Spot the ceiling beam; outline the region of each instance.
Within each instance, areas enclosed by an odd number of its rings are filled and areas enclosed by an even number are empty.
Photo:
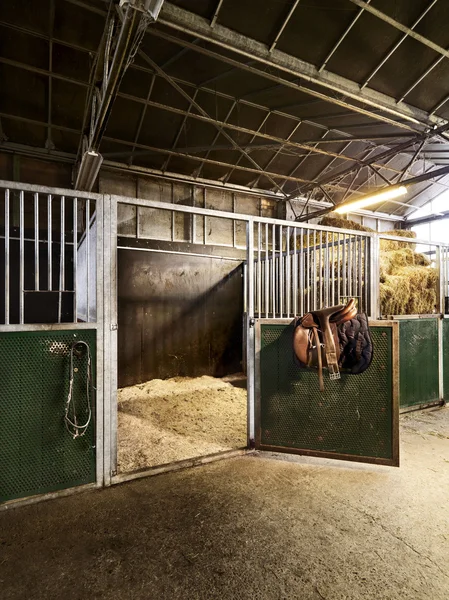
[[[270,52],[272,52],[275,48],[284,30],[296,9],[300,1],[301,0],[295,0],[287,15],[282,24],[276,35],[274,40],[270,46]]]
[[[358,84],[341,76],[325,71],[319,72],[315,66],[292,56],[275,49],[271,53],[267,45],[217,24],[213,30],[210,26],[209,21],[170,3],[166,1],[159,17],[160,23],[197,38],[201,38],[213,44],[237,53],[250,59],[257,59],[260,63],[282,71],[324,88],[327,93],[321,93],[302,86],[296,86],[303,91],[321,97],[329,102],[336,102],[330,92],[342,94],[346,99],[345,104],[357,112],[361,102],[396,118],[403,119],[414,125],[426,125],[430,122],[442,122],[434,119],[430,119],[426,112],[410,106],[404,103],[397,103],[395,99],[387,95],[368,88],[361,91]],[[366,109],[365,113],[376,119],[381,119],[382,116]],[[365,1],[363,5],[370,7]],[[353,104],[347,100],[352,99]]]
[[[398,30],[403,32],[417,41],[430,48],[439,54],[449,59],[449,51],[414,31],[413,29],[406,26],[387,15],[366,2],[362,0],[349,0],[354,4],[364,9],[383,21],[387,23]]]
[[[394,53],[409,36],[407,31],[398,41],[382,60],[375,68],[365,80],[361,86],[361,90],[365,88],[371,80],[384,65]],[[415,28],[436,3],[439,0],[432,0],[431,2],[415,21],[409,30],[414,30]],[[366,10],[364,8],[360,10]]]

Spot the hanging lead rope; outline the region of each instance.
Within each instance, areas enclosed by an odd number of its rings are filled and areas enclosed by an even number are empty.
[[[83,341],[77,341],[72,344],[70,350],[70,373],[69,390],[65,410],[64,421],[67,430],[74,439],[78,437],[84,436],[90,423],[92,418],[91,397],[92,391],[96,389],[93,385],[92,380],[92,375],[91,354],[89,345]],[[86,389],[87,411],[87,419],[83,424],[79,424],[76,409],[75,400],[73,395],[74,377],[75,370],[74,367],[74,358],[75,354],[79,354],[79,350],[76,349],[81,346],[85,347],[87,358]]]

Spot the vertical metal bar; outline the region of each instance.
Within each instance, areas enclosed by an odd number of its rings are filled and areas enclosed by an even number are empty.
[[[300,293],[300,315],[304,315],[305,287],[304,281],[305,269],[305,258],[304,235],[304,230],[302,227],[300,230],[300,257],[299,255],[300,263],[300,270],[299,277],[300,285],[299,283]]]
[[[73,200],[73,292],[73,303],[74,323],[78,322],[77,321],[77,294],[78,290],[77,285],[77,277],[78,255],[78,232],[77,234],[78,226],[78,201],[76,197]]]
[[[292,288],[291,281],[291,266],[290,243],[290,226],[287,226],[286,233],[286,286],[286,308],[287,318],[290,318],[291,312],[291,292]]]
[[[362,242],[364,241],[364,237],[362,240],[362,236],[359,236],[359,259],[358,282],[359,307],[361,309],[363,305],[363,247]]]
[[[35,192],[34,197],[34,253],[35,253],[34,260],[35,282],[35,291],[39,291],[39,194]]]
[[[341,286],[342,284],[342,275],[343,275],[341,262],[341,251],[340,244],[341,242],[340,237],[340,233],[338,233],[337,236],[337,263],[336,267],[337,271],[337,287],[338,291],[337,298],[337,304],[340,304],[340,298],[342,294],[341,292],[342,288]]]
[[[293,255],[293,312],[294,316],[298,315],[298,263],[297,233],[297,227],[294,227],[293,232],[293,250],[294,254]]]
[[[47,287],[48,291],[52,291],[52,226],[52,196],[50,193],[47,198],[47,276],[48,280],[47,283]]]
[[[24,192],[20,190],[19,195],[19,237],[20,241],[19,252],[19,319],[20,324],[24,324]]]
[[[7,188],[5,191],[5,240],[4,244],[5,254],[4,261],[5,259],[5,324],[9,326],[10,312],[10,242],[10,192]]]
[[[319,230],[318,236],[319,234],[320,245],[318,257],[318,271],[319,291],[318,289],[319,297],[318,301],[319,303],[318,309],[323,308],[323,232]]]
[[[206,215],[203,215],[203,231],[204,245],[207,245],[207,219]],[[206,208],[207,202],[207,191],[205,187],[203,189],[203,207]]]
[[[257,233],[258,237],[257,242],[257,299],[257,309],[258,317],[261,318],[262,314],[262,283],[261,274],[262,276],[261,269],[261,224],[259,221],[257,224]]]
[[[344,233],[341,235],[343,236],[342,251],[342,296],[343,298],[347,296],[346,275],[346,234]]]
[[[311,311],[311,247],[310,249],[311,239],[310,230],[306,229],[305,234],[307,237],[307,245],[305,251],[305,280],[306,300],[307,312]]]
[[[86,279],[87,290],[86,297],[86,318],[87,322],[90,322],[90,304],[89,300],[90,282],[90,199],[87,199],[86,202],[86,268],[87,272]]]
[[[265,317],[268,318],[269,316],[269,273],[270,264],[269,259],[269,227],[268,223],[265,223]]]
[[[348,246],[347,257],[348,261],[347,270],[347,292],[346,296],[348,297],[352,295],[352,265],[353,239],[353,235],[348,235]]]
[[[331,233],[332,239],[332,275],[331,288],[332,292],[331,297],[332,306],[335,306],[336,302],[335,301],[335,233]]]
[[[271,290],[272,302],[272,318],[276,318],[276,273],[275,264],[276,258],[275,254],[276,236],[276,227],[273,223],[272,228],[272,274],[271,272],[272,278]]]
[[[62,291],[65,291],[65,197],[61,195],[61,205],[60,212],[61,210],[60,241],[60,272],[59,279],[58,302],[58,323],[61,323],[62,311]]]
[[[279,227],[279,245],[280,243],[279,252],[279,282],[280,304],[280,318],[283,318],[284,308],[284,275],[283,252],[283,227],[281,224]]]
[[[313,241],[312,252],[313,250],[312,259],[312,263],[313,267],[312,274],[312,287],[313,291],[312,302],[312,310],[317,310],[317,264],[316,247],[317,243],[316,236],[316,230],[314,230],[313,235]]]
[[[369,317],[372,319],[377,319],[381,316],[380,311],[379,285],[380,279],[380,249],[379,234],[372,234],[369,237],[369,256],[370,260],[369,267],[370,272],[368,282],[369,280]]]
[[[329,259],[330,255],[329,246],[329,236],[328,232],[325,232],[325,236],[324,257],[324,262],[325,266],[324,271],[324,281],[325,290],[324,298],[325,304],[328,308],[330,305],[330,280],[331,282],[330,274],[330,270]]]
[[[253,448],[255,437],[255,359],[254,334],[254,238],[254,220],[247,221],[247,270],[248,290],[246,335],[247,343],[246,353],[247,355],[247,432],[248,446]]]
[[[438,274],[438,294],[437,301],[438,311],[440,314],[444,314],[444,285],[443,283],[444,279],[443,272],[442,249],[440,244],[436,246],[436,266]]]

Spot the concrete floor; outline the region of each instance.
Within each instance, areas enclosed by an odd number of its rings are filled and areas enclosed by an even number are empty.
[[[0,513],[0,596],[2,600],[37,599],[211,599],[256,599],[344,600],[418,599],[447,600],[449,596],[449,408],[402,417],[401,469],[302,458],[268,455],[237,458],[194,469],[147,478],[99,492],[92,492]]]

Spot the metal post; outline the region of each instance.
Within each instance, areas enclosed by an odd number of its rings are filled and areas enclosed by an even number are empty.
[[[295,317],[298,313],[298,260],[297,237],[297,227],[294,227],[293,232],[293,293],[293,313]]]
[[[272,283],[271,287],[272,305],[272,318],[276,318],[276,283],[275,262],[276,258],[275,254],[276,234],[276,227],[274,223],[272,226],[272,261],[271,259],[272,264],[271,275]]]
[[[265,223],[265,317],[268,318],[269,316],[269,273],[270,262],[269,261],[269,227],[268,223]]]
[[[5,324],[9,326],[9,322],[10,292],[10,193],[8,189],[5,192],[5,262]]]
[[[300,257],[299,255],[300,263],[299,283],[300,295],[300,308],[299,312],[302,316],[304,314],[305,302],[305,267],[305,258],[304,235],[304,230],[302,227],[300,230]]]
[[[284,283],[285,285],[284,276],[283,251],[283,227],[281,224],[279,227],[279,277],[278,282],[280,299],[279,314],[280,318],[283,318],[284,308]]]
[[[50,193],[47,198],[47,255],[48,259],[47,272],[47,276],[48,280],[47,283],[47,287],[48,291],[52,291],[52,228],[52,196]]]
[[[61,215],[60,250],[60,272],[59,279],[58,302],[58,323],[61,323],[62,311],[62,291],[65,291],[65,197],[61,195],[61,209],[60,207]]]
[[[35,264],[34,268],[35,272],[35,291],[39,291],[39,194],[35,192],[34,197],[34,235],[35,249]]]
[[[262,283],[261,274],[262,276],[261,269],[261,224],[262,223],[258,222],[257,226],[258,234],[257,232],[258,237],[257,242],[257,314],[260,319],[262,315]]]
[[[380,311],[379,283],[380,281],[380,264],[379,260],[380,250],[380,242],[378,234],[371,234],[368,239],[369,239],[369,317],[372,319],[377,319],[381,316]]]
[[[90,322],[89,312],[90,310],[89,300],[90,284],[90,199],[86,199],[86,216],[85,220],[86,230],[86,318],[87,322]]]
[[[77,283],[77,272],[78,250],[78,236],[77,232],[78,226],[77,220],[78,214],[77,212],[78,208],[78,202],[76,197],[73,200],[73,292],[73,303],[74,323],[78,322],[77,321],[77,294],[78,290]]]
[[[323,233],[320,229],[319,234],[319,265],[318,269],[319,269],[318,273],[319,279],[318,278],[319,284],[319,304],[318,309],[323,309]]]
[[[254,220],[247,221],[246,229],[247,235],[247,325],[247,346],[246,350],[247,354],[247,430],[248,446],[253,448],[255,441],[255,358],[254,354],[255,350],[254,343],[255,336],[254,323]]]
[[[291,310],[291,292],[292,288],[291,283],[291,266],[290,243],[290,226],[287,226],[286,233],[286,279],[285,277],[286,285],[286,308],[287,318],[290,318]]]
[[[20,324],[24,324],[24,192],[20,190],[19,195],[19,234],[20,238],[19,257],[19,311]]]
[[[437,304],[439,314],[444,314],[444,280],[443,265],[442,248],[440,244],[436,246],[436,266],[438,274],[438,289]]]

